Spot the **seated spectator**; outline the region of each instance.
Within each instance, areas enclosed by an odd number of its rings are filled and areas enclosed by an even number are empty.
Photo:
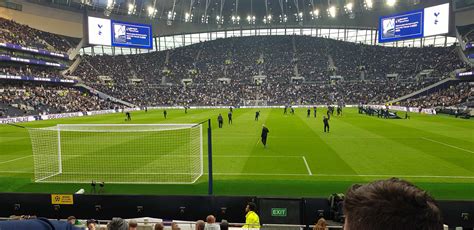
[[[138,224],[136,220],[130,220],[128,224],[128,229],[131,230],[137,230]]]
[[[228,230],[229,228],[229,224],[226,220],[222,220],[220,225],[220,229],[223,230]]]
[[[203,220],[199,220],[197,221],[195,226],[196,226],[195,230],[204,230],[205,228],[205,222]]]
[[[316,224],[313,228],[313,230],[328,230],[326,220],[324,218],[320,218]]]
[[[107,229],[110,230],[128,230],[128,225],[127,221],[126,221],[121,218],[113,218],[111,222],[107,225]]]
[[[164,228],[164,227],[163,223],[157,223],[156,225],[155,223],[154,230],[163,230]]]
[[[89,219],[91,220],[87,220],[86,225],[87,229],[90,230],[96,230],[96,227],[97,221],[93,219]]]
[[[71,225],[75,225],[76,221],[77,220],[75,216],[70,216],[67,218],[67,222],[71,224]]]
[[[213,215],[209,215],[208,217],[207,215],[205,227],[204,229],[207,230],[220,230],[220,225],[216,223],[216,220],[214,216]]]
[[[177,223],[173,222],[171,225],[171,230],[180,230],[181,229],[178,225]]]
[[[443,226],[441,213],[434,199],[424,191],[409,182],[395,178],[377,181],[364,185],[353,185],[346,193],[343,207],[344,207],[345,221],[344,230],[378,230],[382,229],[399,230],[442,230]]]

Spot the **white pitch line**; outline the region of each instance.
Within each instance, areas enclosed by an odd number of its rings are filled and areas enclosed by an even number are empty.
[[[283,174],[265,173],[213,173],[213,175],[230,176],[308,176],[308,174]],[[208,173],[205,173],[203,174],[208,175]]]
[[[308,173],[310,176],[313,175],[307,162],[305,156],[302,156],[302,158],[306,166]]]
[[[453,148],[457,149],[471,153],[474,153],[474,151],[472,151],[465,149],[455,146],[441,142],[427,138],[423,137],[421,137],[422,139],[430,141],[436,143],[440,144]]]
[[[474,176],[445,176],[425,175],[371,175],[373,174],[365,175],[356,175],[344,174],[346,175],[338,174],[314,174],[315,177],[319,176],[324,177],[395,177],[414,178],[438,178],[457,179],[474,179]]]
[[[34,172],[32,171],[0,171],[0,175],[2,173],[10,173],[14,174],[12,173],[19,174],[29,174]]]
[[[254,156],[236,155],[213,155],[213,158],[298,158],[302,156],[266,156]]]
[[[0,164],[8,163],[11,162],[23,159],[30,157],[32,157],[32,155],[28,155],[28,156],[21,157],[6,161],[0,162]]]

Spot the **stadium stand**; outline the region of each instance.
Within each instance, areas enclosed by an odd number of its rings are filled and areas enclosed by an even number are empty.
[[[0,42],[5,42],[23,46],[28,47],[40,48],[52,51],[66,52],[73,47],[79,43],[80,39],[59,35],[46,32],[35,29],[30,27],[26,25],[20,24],[12,20],[10,20],[0,17]]]
[[[112,109],[117,106],[108,101],[103,100],[87,92],[83,92],[77,88],[63,84],[40,83],[32,83],[5,81],[0,81],[0,92],[2,92],[0,96],[0,117],[32,115],[58,113],[73,112],[108,109]]]
[[[87,56],[74,73],[96,88],[118,98],[140,105],[242,105],[244,101],[258,99],[266,100],[268,105],[295,104],[323,104],[341,102],[348,104],[369,103],[382,103],[425,87],[448,76],[450,72],[464,65],[458,60],[453,47],[396,48],[364,45],[328,39],[302,36],[257,36],[253,37],[230,38],[200,43],[168,51],[131,55],[109,56]],[[258,85],[252,80],[256,75],[266,76],[265,80]],[[420,71],[432,68],[430,77],[417,75]],[[291,81],[291,77],[305,77],[305,83]],[[192,83],[183,88],[182,79],[192,79]],[[387,74],[397,74],[397,79],[388,79]],[[360,81],[361,71],[365,71],[365,81]],[[103,81],[97,76],[107,76],[110,81]],[[330,79],[332,75],[342,76],[342,79]],[[229,82],[219,81],[220,78],[229,78]],[[392,59],[388,60],[388,54],[399,58]],[[141,79],[134,83],[133,79]]]

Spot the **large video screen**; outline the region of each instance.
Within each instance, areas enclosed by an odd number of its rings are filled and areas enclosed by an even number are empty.
[[[98,45],[114,46],[136,48],[149,49],[153,49],[152,36],[152,29],[151,25],[133,23],[123,22],[108,19],[93,17],[88,17],[88,34],[89,44]]]
[[[439,5],[419,10],[412,11],[399,14],[381,17],[379,21],[379,43],[390,42],[436,35],[445,34],[449,32],[449,3]]]

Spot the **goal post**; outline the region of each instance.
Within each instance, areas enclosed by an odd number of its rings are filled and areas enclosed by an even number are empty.
[[[28,129],[31,141],[34,159],[34,182],[65,183],[88,183],[95,181],[108,183],[143,184],[190,184],[196,182],[203,174],[203,147],[202,124],[60,124],[51,127]]]

